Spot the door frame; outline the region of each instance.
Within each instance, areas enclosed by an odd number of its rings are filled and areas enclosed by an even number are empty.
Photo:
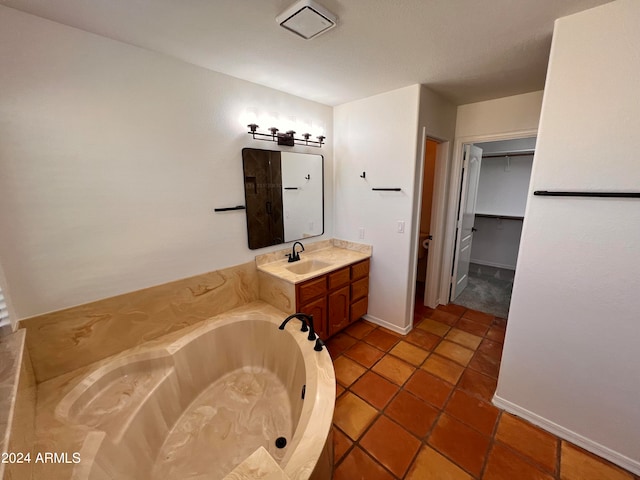
[[[442,267],[439,285],[439,298],[441,303],[446,305],[450,302],[451,284],[454,268],[455,245],[456,241],[455,233],[461,188],[461,180],[463,161],[464,145],[477,143],[533,137],[538,135],[538,128],[504,133],[479,135],[459,137],[454,140],[454,150],[451,165],[451,173],[448,180],[448,194],[446,202],[446,212],[445,219],[446,225],[443,236]]]
[[[413,245],[408,288],[409,295],[408,310],[411,329],[413,325],[413,313],[415,306],[415,297],[417,274],[418,251],[421,247],[419,240],[419,229],[422,206],[424,159],[426,152],[426,141],[431,140],[437,142],[436,158],[431,220],[431,234],[433,238],[429,246],[429,258],[427,264],[426,287],[424,299],[424,305],[434,308],[440,303],[440,276],[444,243],[447,197],[447,181],[449,170],[451,146],[451,141],[432,135],[427,131],[427,127],[422,127],[420,154],[421,160],[416,167],[414,205],[412,240]]]

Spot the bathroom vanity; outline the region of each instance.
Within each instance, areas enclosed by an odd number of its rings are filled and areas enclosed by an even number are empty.
[[[315,329],[319,336],[324,339],[335,334],[362,316],[367,313],[368,302],[369,258],[357,263],[323,275],[296,285],[296,310],[313,316]]]
[[[288,313],[301,312],[314,316],[314,329],[322,339],[327,339],[367,313],[368,305],[369,277],[371,246],[333,239],[305,245],[305,251],[300,254],[300,262],[288,262],[284,257],[290,250],[284,250],[256,257],[260,287],[260,298]]]

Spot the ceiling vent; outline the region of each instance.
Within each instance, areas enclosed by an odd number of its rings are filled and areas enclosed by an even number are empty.
[[[277,22],[284,28],[306,39],[311,39],[331,29],[336,26],[337,17],[320,5],[311,0],[301,0],[276,17]]]

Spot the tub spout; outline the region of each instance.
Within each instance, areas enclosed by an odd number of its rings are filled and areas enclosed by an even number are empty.
[[[291,320],[295,318],[299,319],[302,323],[301,331],[306,333],[309,329],[308,328],[308,324],[306,320],[306,315],[302,313],[294,313],[286,318],[279,327],[280,330],[284,330],[285,327],[287,323]]]
[[[308,335],[307,340],[312,341],[316,340],[315,330],[313,324],[313,316],[298,312],[291,315],[285,319],[279,327],[282,331],[285,327],[285,326],[291,319],[296,318],[302,321],[302,326],[301,331],[305,332],[309,331]]]

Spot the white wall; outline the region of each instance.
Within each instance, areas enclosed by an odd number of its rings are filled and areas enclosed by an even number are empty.
[[[548,198],[529,196],[497,391],[496,403],[640,474],[640,364],[638,360],[640,292],[640,204],[638,199]],[[621,0],[556,21],[531,186],[530,190],[592,190],[639,191],[640,172],[637,151],[640,105],[638,101],[640,1]]]
[[[445,141],[453,139],[457,108],[422,85],[415,85],[335,107],[334,111],[335,201],[335,236],[343,239],[371,244],[373,248],[370,278],[369,319],[399,332],[410,330],[413,318],[413,294],[417,257],[424,132],[429,136]],[[443,168],[442,182],[435,186],[434,197],[445,196],[447,157],[438,168]],[[403,192],[374,192],[371,187],[401,187]],[[404,222],[404,233],[398,233],[398,221]],[[364,229],[364,238],[360,238],[360,228]],[[359,178],[363,171],[367,173],[365,179]]]
[[[516,216],[524,216],[532,167],[533,155],[529,156],[511,157],[508,161],[505,157],[483,158],[480,171],[476,209],[476,213],[494,214]]]
[[[336,238],[371,244],[373,248],[370,276],[369,317],[374,321],[399,331],[407,328],[407,280],[410,274],[409,261],[412,243],[411,228],[414,188],[420,85],[416,85],[338,106],[334,110],[335,202],[336,206],[334,227]],[[401,192],[374,192],[371,187],[401,187]],[[398,220],[405,222],[405,233],[397,233]],[[364,228],[364,239],[359,236],[359,228]],[[359,178],[366,171],[366,179]]]
[[[439,141],[453,141],[455,133],[457,118],[457,107],[447,100],[441,97],[422,84],[420,93],[419,129],[426,129],[427,136]],[[422,138],[418,140],[422,143]]]
[[[468,137],[475,137],[536,129],[539,122],[543,91],[538,91],[529,93],[458,106],[455,138]]]
[[[251,140],[240,119],[247,108],[306,119],[332,128],[332,108],[181,62],[168,57],[0,6],[0,176],[2,237],[0,241],[0,256],[17,316],[22,318],[249,261],[266,250],[250,251],[247,246],[244,212],[214,214],[212,208],[244,204],[241,152],[242,147],[278,149],[276,144]],[[296,151],[324,154],[326,177],[333,178],[331,137],[323,149],[296,147]],[[332,181],[325,182],[325,237],[332,236]]]
[[[476,217],[474,226],[477,230],[474,234],[473,238],[471,256],[471,262],[482,265],[486,265],[514,270],[515,271],[523,222],[519,220]]]

